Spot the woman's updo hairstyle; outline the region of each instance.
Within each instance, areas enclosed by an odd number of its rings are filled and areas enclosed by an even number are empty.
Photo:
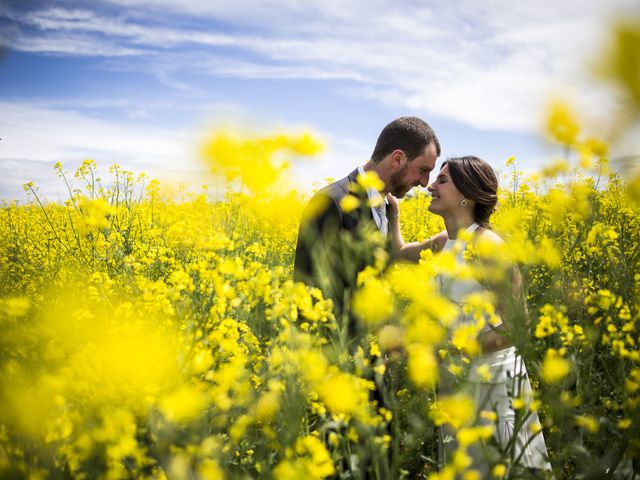
[[[474,201],[475,205],[473,213],[474,219],[481,227],[489,228],[489,218],[494,211],[498,199],[497,195],[498,181],[496,176],[491,166],[483,160],[475,156],[451,157],[441,165],[441,170],[445,165],[449,165],[449,172],[452,180],[457,189],[467,198]]]

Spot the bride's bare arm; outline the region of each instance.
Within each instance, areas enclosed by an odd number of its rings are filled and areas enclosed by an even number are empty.
[[[398,201],[393,195],[388,194],[387,199],[389,203],[390,211],[388,216],[389,228],[389,232],[391,236],[394,257],[417,263],[420,259],[420,253],[425,249],[430,249],[434,251],[442,249],[447,239],[447,235],[446,231],[440,233],[424,241],[418,242],[405,243],[401,232],[399,218],[399,206]]]

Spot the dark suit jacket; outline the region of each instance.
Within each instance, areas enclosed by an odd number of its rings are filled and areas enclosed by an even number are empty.
[[[357,168],[346,177],[325,187],[315,194],[307,205],[303,213],[296,247],[293,279],[321,289],[325,297],[333,299],[336,315],[340,316],[348,308],[351,292],[355,289],[358,272],[374,262],[376,249],[386,248],[373,233],[378,230],[368,202],[366,192],[359,188],[356,180],[358,173]],[[360,203],[358,208],[349,212],[344,212],[340,202],[349,194],[354,194]],[[354,326],[351,318],[348,330],[353,330]]]

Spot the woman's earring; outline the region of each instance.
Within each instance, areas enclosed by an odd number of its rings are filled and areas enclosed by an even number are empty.
[[[467,199],[466,198],[462,200],[460,204],[461,207],[466,207],[468,203]]]

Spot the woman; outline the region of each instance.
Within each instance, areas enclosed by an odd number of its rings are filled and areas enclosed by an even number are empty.
[[[491,291],[498,300],[496,308],[503,321],[493,325],[487,322],[478,335],[481,354],[472,359],[468,376],[459,387],[473,397],[478,411],[493,411],[497,414],[495,439],[503,449],[513,444],[512,463],[528,469],[551,470],[542,433],[532,434],[539,420],[535,412],[520,413],[518,420],[513,405],[514,398],[531,398],[531,389],[525,366],[512,341],[515,335],[529,331],[517,319],[526,319],[526,308],[522,295],[521,280],[517,268],[511,267],[501,275],[484,275],[482,279],[470,278],[463,279],[438,277],[440,293],[461,306],[469,294]],[[458,237],[472,238],[471,244],[487,241],[499,244],[504,242],[489,227],[489,219],[497,203],[497,179],[492,169],[485,161],[473,156],[448,159],[442,166],[437,179],[427,188],[432,196],[429,211],[443,217],[446,230],[425,241],[405,244],[400,231],[398,201],[391,196],[387,197],[391,210],[389,218],[394,250],[398,257],[416,262],[420,259],[420,252],[427,248],[437,252],[453,250],[459,262],[465,262],[466,243]],[[488,476],[489,466],[495,459],[486,445],[476,443],[468,452],[474,462],[469,466]],[[443,368],[440,379],[439,394],[452,394],[456,377]],[[455,442],[441,443],[441,460],[445,463],[456,448]],[[474,272],[491,271],[496,266],[480,260]],[[475,322],[472,316],[461,314],[455,326]],[[477,424],[492,423],[491,415],[478,416]],[[478,375],[478,366],[484,374]],[[515,441],[510,444],[515,432]]]

